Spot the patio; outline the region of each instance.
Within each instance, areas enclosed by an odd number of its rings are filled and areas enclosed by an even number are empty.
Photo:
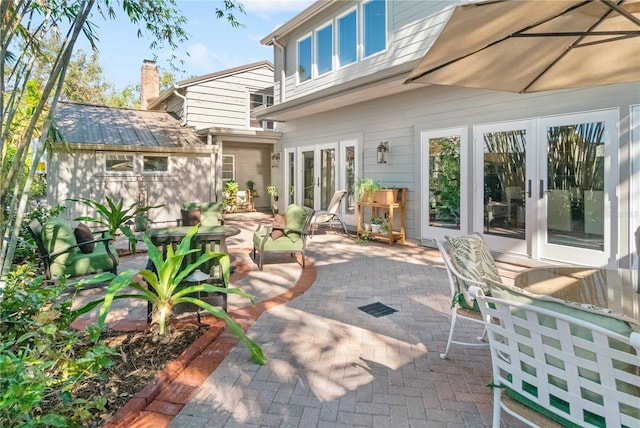
[[[230,215],[226,223],[242,228],[241,234],[229,240],[230,254],[251,270],[232,285],[258,296],[261,303],[268,299],[279,305],[267,305],[248,331],[248,335],[262,347],[269,361],[263,366],[252,364],[245,346],[235,346],[211,373],[200,367],[188,367],[156,400],[134,415],[117,414],[108,426],[167,426],[178,427],[233,426],[441,426],[478,427],[489,426],[491,421],[490,358],[488,348],[453,347],[448,360],[441,360],[439,354],[445,347],[449,326],[450,300],[446,274],[438,251],[411,244],[391,247],[378,243],[359,243],[331,231],[314,236],[308,244],[308,261],[318,277],[304,294],[290,299],[279,297],[297,282],[303,270],[286,255],[269,256],[261,273],[250,258],[251,235],[262,213]],[[379,318],[364,313],[357,307],[380,302],[398,311]],[[170,402],[166,401],[170,391],[195,391]],[[230,296],[229,312],[247,306]],[[128,263],[146,261],[146,257],[123,258],[122,269]],[[139,309],[119,316],[138,318],[145,314]],[[504,426],[522,426],[517,421],[505,415]],[[481,332],[473,328],[463,332],[474,338]]]

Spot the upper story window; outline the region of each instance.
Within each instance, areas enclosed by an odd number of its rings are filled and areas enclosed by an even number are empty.
[[[387,11],[386,0],[363,0],[360,5],[345,11],[330,21],[316,28],[312,33],[308,34],[297,40],[297,77],[296,82],[299,84],[319,77],[331,72],[336,68],[341,68],[387,50]]]
[[[298,41],[298,50],[297,48],[298,56],[297,70],[298,76],[298,82],[301,83],[311,79],[312,75],[312,38],[309,34],[308,36]]]
[[[338,67],[342,67],[357,61],[357,10],[352,10],[352,11],[342,16],[337,19],[337,49]]]
[[[382,51],[386,48],[386,5],[384,0],[371,0],[363,5],[363,34],[364,58]]]
[[[269,121],[265,121],[259,122],[255,117],[255,110],[264,107],[271,107],[274,103],[274,99],[273,95],[271,95],[260,93],[251,93],[250,96],[250,127],[261,127],[266,130],[273,130],[274,126],[273,122]]]
[[[317,75],[319,76],[331,71],[333,68],[333,26],[331,22],[328,25],[316,31],[316,59]]]

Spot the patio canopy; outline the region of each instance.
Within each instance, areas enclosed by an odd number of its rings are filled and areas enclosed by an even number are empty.
[[[457,6],[437,40],[404,83],[414,82],[500,90],[523,93],[558,89],[640,81],[640,0],[549,1],[519,0],[496,0]]]

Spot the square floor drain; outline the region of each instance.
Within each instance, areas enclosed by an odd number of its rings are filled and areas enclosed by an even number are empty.
[[[374,303],[359,307],[357,308],[364,312],[375,317],[380,317],[388,315],[398,311],[380,302]]]

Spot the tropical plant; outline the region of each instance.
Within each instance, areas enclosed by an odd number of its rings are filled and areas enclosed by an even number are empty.
[[[145,300],[151,303],[153,307],[151,320],[157,340],[168,341],[167,330],[176,304],[188,302],[196,305],[215,316],[224,320],[230,329],[249,349],[252,361],[258,364],[264,364],[266,360],[260,347],[245,335],[241,326],[223,310],[192,296],[194,293],[203,292],[235,294],[248,299],[255,305],[255,298],[239,289],[205,283],[183,287],[184,281],[192,272],[205,263],[212,260],[220,266],[223,285],[229,283],[230,271],[230,256],[226,253],[204,252],[194,262],[188,263],[201,249],[191,247],[191,240],[197,232],[199,226],[194,226],[174,250],[172,246],[168,246],[165,260],[158,249],[146,235],[142,236],[148,248],[147,252],[155,270],[146,269],[142,270],[130,269],[123,271],[117,276],[113,275],[104,298],[89,303],[77,311],[88,312],[102,302],[98,320],[99,326],[103,326],[114,299],[132,298]],[[116,294],[126,287],[136,290],[139,294]],[[148,288],[133,280],[139,273],[147,283]]]
[[[84,198],[69,198],[68,200],[81,203],[94,209],[98,213],[99,217],[82,216],[73,219],[77,221],[87,221],[97,223],[107,227],[111,237],[115,238],[116,232],[119,230],[133,243],[136,239],[129,227],[125,227],[128,223],[138,217],[146,214],[151,209],[161,207],[165,205],[145,206],[139,206],[135,203],[125,209],[122,198],[117,204],[110,198],[106,196],[107,205],[101,204],[93,200]]]
[[[273,185],[269,185],[268,187],[267,185],[267,193],[273,197],[275,197],[274,198],[278,196],[277,187]]]

